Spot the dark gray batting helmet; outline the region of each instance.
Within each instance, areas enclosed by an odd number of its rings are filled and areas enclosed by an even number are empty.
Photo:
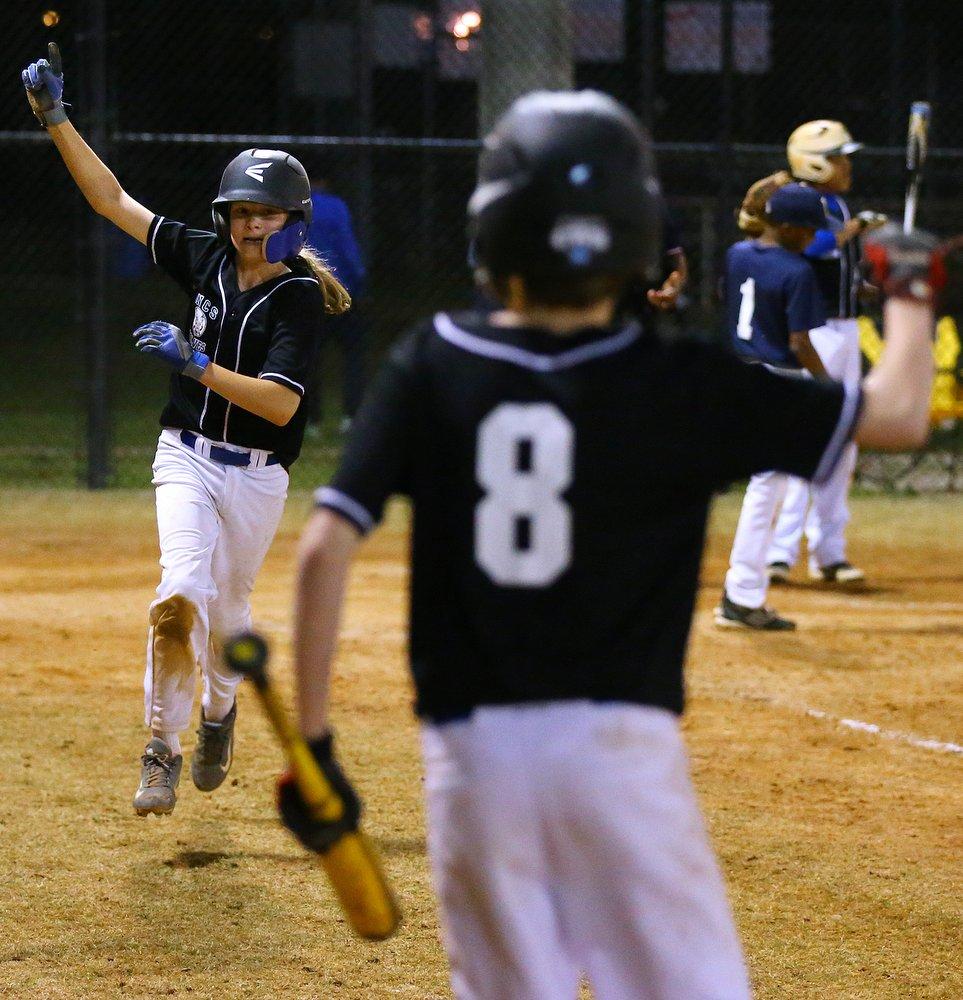
[[[469,230],[477,262],[493,274],[565,276],[636,271],[652,281],[658,278],[661,265],[661,194],[649,137],[630,111],[608,95],[588,90],[577,92],[534,92],[517,100],[486,138],[480,159],[477,186],[469,202]]]
[[[212,201],[212,215],[216,233],[225,242],[229,241],[229,207],[232,202],[247,201],[276,207],[291,213],[292,219],[281,231],[268,238],[264,252],[269,260],[282,260],[296,255],[304,245],[308,226],[312,219],[312,208],[310,182],[303,166],[294,156],[279,150],[249,149],[239,154],[228,164],[223,173],[217,197]]]

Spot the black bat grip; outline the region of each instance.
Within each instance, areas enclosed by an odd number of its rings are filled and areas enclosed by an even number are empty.
[[[226,642],[223,648],[224,660],[232,670],[249,678],[259,687],[264,687],[268,684],[266,668],[269,656],[269,650],[266,640],[256,632],[244,632],[233,637]]]

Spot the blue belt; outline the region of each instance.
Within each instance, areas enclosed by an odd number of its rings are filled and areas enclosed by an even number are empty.
[[[245,467],[250,465],[250,452],[237,452],[211,444],[209,455],[210,459],[219,463],[232,466]],[[186,430],[180,430],[180,440],[191,449],[196,450],[195,446],[198,440],[198,436]],[[280,460],[277,455],[271,454],[265,462],[265,466],[278,464]]]

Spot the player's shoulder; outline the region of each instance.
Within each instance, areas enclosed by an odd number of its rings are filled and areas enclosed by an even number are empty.
[[[147,240],[148,249],[156,263],[158,254],[166,247],[169,254],[179,244],[195,261],[223,249],[221,242],[214,232],[207,229],[195,228],[181,221],[155,213],[148,227]]]
[[[548,373],[571,369],[621,353],[642,339],[643,329],[636,320],[618,321],[606,327],[587,326],[563,337],[542,327],[493,322],[494,313],[486,308],[456,313],[438,312],[429,323],[432,337],[429,343],[432,349],[508,363],[514,367]]]
[[[324,299],[319,280],[312,272],[307,264],[298,258],[291,267],[289,274],[281,276],[277,281],[275,296],[282,301],[294,303],[305,306],[323,306]]]
[[[754,240],[747,240],[735,245],[732,249],[739,248],[739,259],[745,262],[747,266],[759,272],[766,272],[786,276],[807,274],[811,273],[811,266],[803,255],[778,245],[763,245]]]
[[[726,261],[728,269],[750,269],[758,267],[763,258],[763,248],[753,239],[743,239],[730,246],[726,252]]]
[[[790,279],[806,279],[815,278],[811,263],[803,254],[794,252],[778,246],[779,256],[774,258],[782,272]]]
[[[731,256],[745,256],[760,248],[755,239],[747,238],[737,241],[728,248],[727,254]]]
[[[156,213],[148,226],[148,237],[165,235],[166,236],[176,235],[195,242],[201,243],[205,242],[220,243],[219,239],[213,231],[208,229],[192,227],[182,221]]]
[[[434,335],[434,327],[432,318],[425,318],[416,322],[404,330],[393,342],[388,351],[387,357],[390,364],[408,371],[412,371],[423,366],[426,354],[426,348]]]

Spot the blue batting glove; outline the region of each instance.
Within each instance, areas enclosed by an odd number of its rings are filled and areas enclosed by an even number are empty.
[[[51,42],[48,46],[49,59],[41,59],[29,65],[21,74],[22,83],[26,89],[29,102],[36,117],[44,128],[66,122],[67,117],[62,100],[64,81],[61,56],[57,43]]]
[[[211,360],[205,353],[193,351],[187,339],[178,327],[165,321],[153,321],[138,328],[133,334],[137,349],[144,353],[155,356],[169,365],[176,371],[188,377],[200,379]]]

